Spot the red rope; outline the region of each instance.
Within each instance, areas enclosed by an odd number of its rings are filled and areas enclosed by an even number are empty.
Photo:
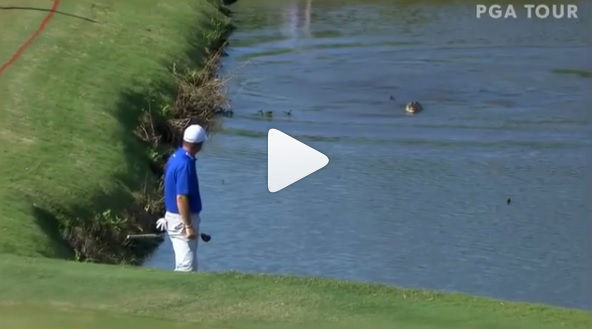
[[[40,25],[37,29],[19,48],[6,63],[2,64],[0,68],[0,75],[9,68],[9,66],[13,64],[23,55],[25,51],[33,42],[43,31],[50,22],[61,3],[61,0],[53,0],[53,4],[47,16],[43,20]]]

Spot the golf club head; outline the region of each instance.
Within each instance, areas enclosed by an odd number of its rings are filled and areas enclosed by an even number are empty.
[[[201,233],[200,236],[203,241],[207,243],[208,242],[211,240],[211,236],[207,234],[203,233]]]

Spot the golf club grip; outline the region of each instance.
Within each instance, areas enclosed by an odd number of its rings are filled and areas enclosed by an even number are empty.
[[[133,234],[127,235],[127,239],[151,239],[162,238],[164,237],[164,233],[159,233],[161,234]]]

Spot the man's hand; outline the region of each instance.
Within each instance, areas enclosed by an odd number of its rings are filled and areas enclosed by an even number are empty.
[[[196,239],[197,235],[195,228],[192,226],[186,226],[185,229],[186,238],[190,240]]]

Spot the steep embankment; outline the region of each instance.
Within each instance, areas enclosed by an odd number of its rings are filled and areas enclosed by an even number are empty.
[[[141,214],[145,204],[156,197],[156,177],[149,169],[149,150],[134,134],[141,111],[170,103],[176,91],[171,70],[174,63],[178,67],[199,66],[204,56],[204,48],[216,45],[225,33],[229,19],[221,13],[217,0],[174,0],[154,1],[136,0],[116,1],[64,0],[60,1],[28,0],[3,2],[0,11],[0,64],[9,63],[0,77],[0,252],[31,256],[72,257],[75,248],[79,257],[113,262],[142,254],[141,250],[122,250],[115,232],[144,226],[153,220],[147,216],[131,219],[130,213]],[[49,22],[49,8],[60,6]],[[66,236],[68,242],[62,241],[61,235]]]

